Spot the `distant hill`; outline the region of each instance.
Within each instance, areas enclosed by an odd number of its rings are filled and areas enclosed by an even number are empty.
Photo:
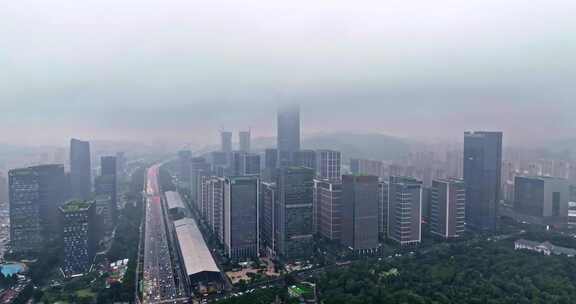
[[[340,151],[345,159],[354,158],[362,158],[382,160],[396,160],[408,153],[412,142],[408,140],[377,133],[359,134],[341,132],[343,133],[328,133],[308,136],[303,139],[302,144],[302,149],[332,149]],[[276,146],[275,138],[258,138],[253,140],[252,146],[255,150],[259,150]]]

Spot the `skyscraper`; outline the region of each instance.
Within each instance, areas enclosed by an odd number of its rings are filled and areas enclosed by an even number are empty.
[[[15,169],[9,171],[9,187],[10,209],[10,241],[11,247],[14,252],[26,254],[39,252],[42,247],[41,225],[39,196],[40,188],[39,173],[29,167],[23,169]]]
[[[314,222],[315,232],[326,239],[339,242],[341,238],[342,212],[342,184],[338,181],[333,181],[321,179],[314,180]]]
[[[502,132],[466,132],[464,135],[464,178],[466,185],[466,221],[467,225],[483,230],[494,230],[497,226],[498,207],[500,198],[502,155]]]
[[[110,197],[109,213],[111,224],[115,225],[117,221],[117,203],[118,199],[117,190],[118,185],[117,168],[117,158],[114,156],[103,156],[101,159],[101,175],[97,179],[95,183],[95,191],[97,195],[105,195]]]
[[[264,161],[263,180],[267,182],[276,182],[277,177],[278,159],[278,150],[276,149],[270,149],[270,148],[265,150],[264,159]]]
[[[378,196],[379,206],[378,210],[379,224],[379,234],[382,239],[388,238],[388,224],[389,202],[389,181],[379,181],[378,186]]]
[[[314,169],[299,167],[288,167],[281,169],[279,179],[277,204],[276,239],[278,247],[278,253],[285,258],[291,258],[304,256],[308,256],[312,253],[314,229],[313,226],[313,205]]]
[[[453,238],[462,236],[465,230],[465,212],[466,188],[463,180],[453,179],[444,179],[440,180],[433,180],[432,185],[431,196],[430,228],[432,233],[445,238]]]
[[[260,210],[260,230],[261,248],[265,250],[272,255],[276,255],[277,246],[276,245],[275,233],[276,221],[275,223],[276,215],[275,209],[276,205],[277,188],[275,183],[261,183],[261,197],[260,201],[261,205]]]
[[[294,152],[299,151],[300,149],[300,109],[298,105],[290,105],[281,107],[278,111],[277,122],[277,144],[279,165],[283,167],[293,165]]]
[[[254,257],[258,256],[259,252],[259,182],[258,177],[231,177],[226,179],[225,185],[224,212],[224,243],[228,256],[234,259]]]
[[[232,151],[232,132],[224,131],[222,131],[221,134],[221,151],[225,153],[230,154]]]
[[[402,246],[406,245],[417,244],[421,242],[421,220],[422,198],[422,182],[413,178],[390,176],[389,191],[388,195],[389,199],[388,218],[388,232],[389,238],[397,242]]]
[[[92,190],[91,177],[91,167],[90,146],[89,142],[76,139],[71,139],[70,158],[70,177],[72,196],[73,198],[82,199],[89,199]]]
[[[45,237],[59,232],[58,211],[58,207],[64,203],[66,198],[66,181],[64,169],[64,165],[58,164],[50,164],[44,165],[29,167],[38,173],[39,189],[39,200],[41,224]]]
[[[239,134],[239,150],[245,152],[250,152],[251,142],[251,132],[249,131],[240,131]]]
[[[67,277],[84,274],[88,272],[95,256],[97,243],[96,218],[95,206],[94,202],[77,200],[73,200],[60,207],[63,226],[64,264],[62,268],[63,273]]]
[[[362,253],[368,253],[374,251],[379,247],[378,219],[378,177],[374,176],[366,176],[344,175],[342,178],[342,234],[341,243],[352,250]]]
[[[327,150],[319,150],[316,154],[316,162],[317,160],[316,169],[317,170],[316,174],[319,179],[334,181],[338,181],[341,180],[341,154],[339,151]]]

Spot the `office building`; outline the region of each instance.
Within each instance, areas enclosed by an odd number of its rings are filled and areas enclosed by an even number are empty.
[[[251,144],[251,132],[249,131],[240,131],[239,134],[239,150],[247,153],[250,152]]]
[[[341,181],[341,154],[339,151],[327,150],[318,150],[316,153],[316,174],[318,179],[333,181]]]
[[[465,231],[466,186],[463,180],[455,179],[441,179],[432,181],[431,196],[430,225],[431,233],[446,238],[452,238],[461,237]]]
[[[95,182],[95,189],[96,195],[105,195],[110,197],[110,202],[109,211],[110,219],[113,226],[117,223],[118,195],[117,190],[118,186],[117,165],[117,158],[114,156],[105,156],[101,158],[101,174],[97,178]]]
[[[294,153],[300,150],[300,109],[298,105],[289,105],[281,107],[278,111],[277,120],[277,140],[278,158],[279,166],[284,167],[294,165]]]
[[[227,254],[230,258],[235,259],[249,258],[258,256],[259,252],[259,209],[259,179],[256,177],[230,177],[225,180],[224,215],[224,243]]]
[[[341,244],[354,251],[360,253],[371,253],[378,249],[379,245],[378,218],[378,177],[370,176],[342,175],[342,207]]]
[[[98,242],[97,238],[96,215],[94,202],[77,200],[73,200],[60,207],[61,216],[63,225],[63,233],[64,263],[62,267],[62,271],[66,277],[72,277],[85,274],[90,270],[96,251]]]
[[[31,167],[30,168],[38,173],[39,189],[39,201],[41,226],[43,230],[44,237],[48,238],[59,232],[60,230],[58,219],[58,207],[62,205],[66,199],[66,181],[64,169],[64,165],[60,164],[48,164]]]
[[[220,135],[221,135],[221,151],[227,154],[230,154],[232,151],[233,150],[232,145],[232,132],[224,131],[222,131]]]
[[[422,183],[414,178],[404,177],[399,177],[391,176],[389,183],[389,194],[388,223],[388,237],[403,246],[417,244],[421,242],[421,219],[422,197]]]
[[[40,204],[39,199],[40,188],[39,173],[30,168],[25,168],[21,169],[9,170],[10,226],[10,245],[12,250],[17,253],[23,254],[38,253],[42,248],[42,243],[40,211]]]
[[[515,193],[514,210],[518,219],[527,222],[534,224],[547,225],[558,225],[567,223],[569,200],[570,202],[570,186],[567,180],[563,178],[536,176],[532,177],[526,176],[515,176]]]
[[[275,211],[277,192],[276,184],[263,182],[261,185],[260,214],[260,228],[261,250],[264,250],[268,254],[272,256],[276,256],[277,249],[275,235],[274,230],[275,232],[276,223],[275,221],[277,216]]]
[[[336,242],[340,242],[342,230],[341,229],[343,212],[342,211],[342,184],[338,181],[323,179],[316,179],[314,182],[314,232],[327,239]]]
[[[208,215],[207,222],[215,236],[218,238],[221,243],[224,243],[224,217],[225,183],[225,179],[221,177],[211,177],[208,181],[208,186],[207,184],[208,192]]]
[[[466,185],[466,221],[467,225],[481,230],[495,230],[497,226],[498,206],[500,202],[500,198],[502,155],[502,132],[466,132],[464,135],[464,178]]]
[[[190,187],[190,195],[194,203],[194,205],[199,212],[201,209],[200,207],[201,201],[200,202],[201,197],[201,177],[205,175],[210,175],[211,171],[211,167],[204,157],[192,157],[191,162]]]
[[[91,178],[92,178],[91,167],[90,144],[89,142],[76,139],[71,139],[70,148],[70,170],[71,194],[73,198],[86,200],[91,196],[92,187]]]
[[[269,182],[276,182],[277,177],[278,159],[278,150],[276,149],[266,149],[264,155],[264,166],[263,175],[262,177],[264,181]]]
[[[388,237],[388,224],[389,202],[389,181],[379,181],[378,186],[378,203],[379,201],[378,210],[378,229],[380,238],[384,239]]]
[[[277,206],[278,217],[276,231],[276,240],[278,248],[278,254],[289,259],[299,257],[308,256],[312,254],[314,229],[313,226],[313,197],[314,177],[315,173],[313,169],[301,167],[290,167],[286,168],[282,168],[279,176]]]

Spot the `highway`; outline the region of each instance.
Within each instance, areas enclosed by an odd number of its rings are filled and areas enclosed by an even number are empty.
[[[178,285],[178,281],[174,274],[174,267],[170,251],[166,220],[164,215],[162,203],[163,197],[159,183],[159,175],[160,165],[154,165],[147,170],[146,193],[144,247],[143,282],[143,303],[181,303],[184,296],[182,290]]]

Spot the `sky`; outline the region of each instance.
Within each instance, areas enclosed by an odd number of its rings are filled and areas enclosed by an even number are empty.
[[[546,0],[381,0],[377,1],[347,0],[234,1],[230,0],[5,0],[0,3],[0,141],[24,144],[66,144],[70,137],[101,140],[146,141],[162,140],[203,144],[217,142],[220,129],[237,130],[251,128],[254,136],[272,136],[275,131],[275,111],[279,103],[301,103],[304,133],[308,134],[337,131],[374,132],[408,138],[461,140],[463,130],[480,129],[503,130],[508,141],[522,143],[576,137],[574,117],[576,108],[576,1]]]

